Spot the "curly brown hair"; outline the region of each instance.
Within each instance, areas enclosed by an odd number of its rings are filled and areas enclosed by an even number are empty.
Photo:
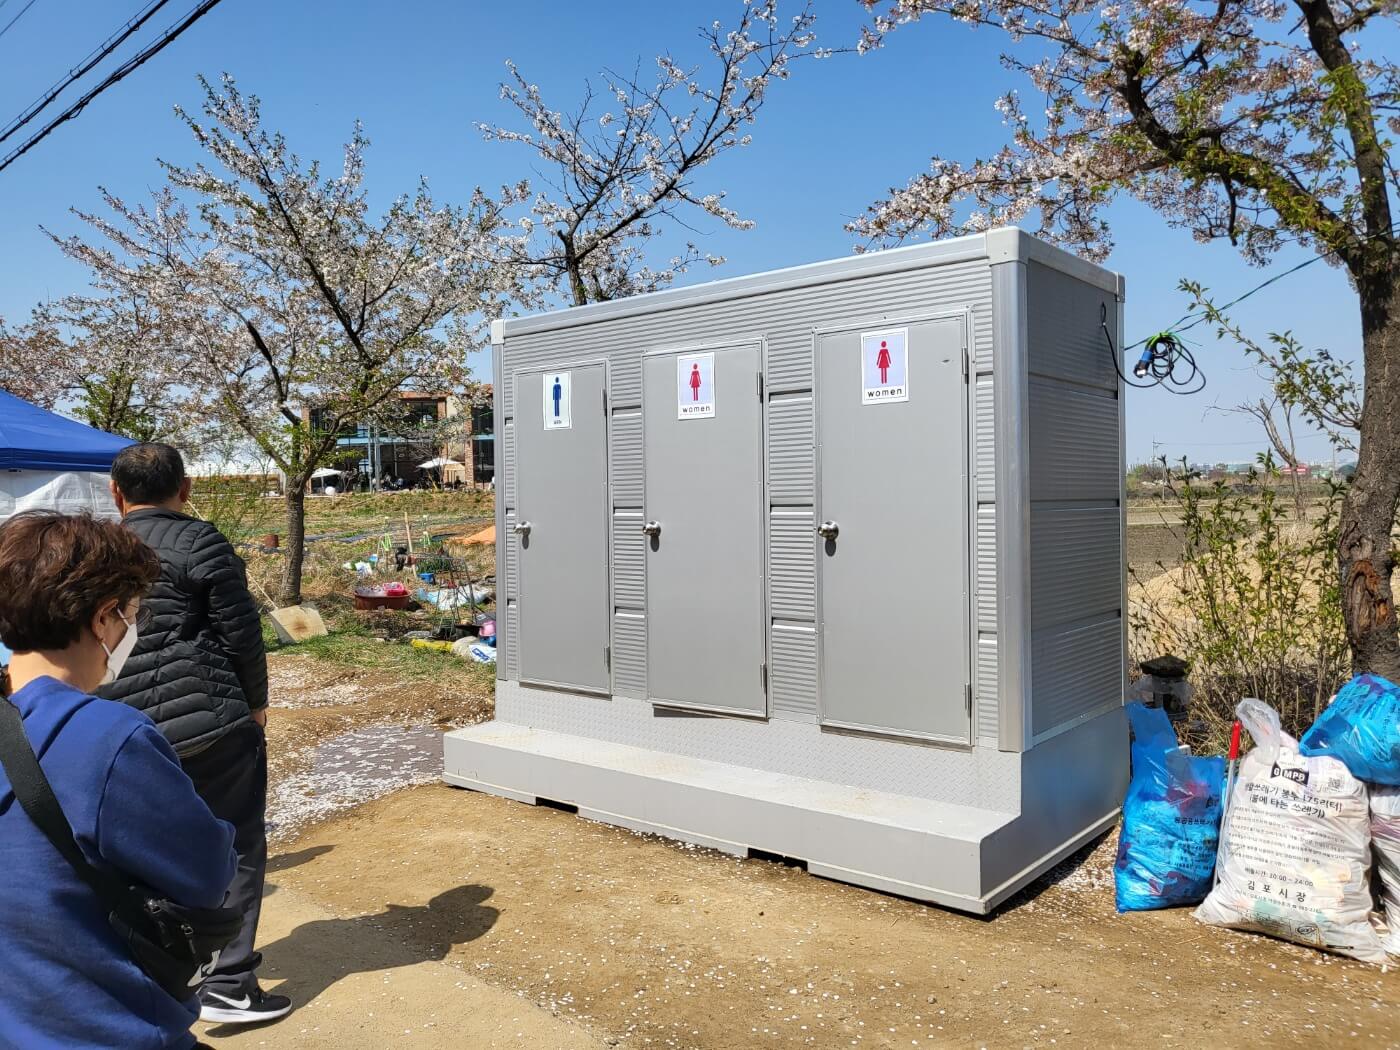
[[[116,599],[119,609],[145,593],[160,574],[159,558],[141,539],[120,524],[96,519],[88,514],[66,515],[51,511],[30,511],[16,515],[0,525],[0,641],[15,652],[63,649],[77,640],[103,603]]]

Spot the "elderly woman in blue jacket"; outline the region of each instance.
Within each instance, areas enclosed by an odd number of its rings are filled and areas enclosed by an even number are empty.
[[[139,538],[117,524],[47,512],[29,512],[0,524],[0,640],[13,651],[3,700],[18,708],[30,743],[86,859],[190,907],[218,908],[236,869],[232,827],[216,819],[196,793],[172,749],[146,715],[124,704],[95,698],[92,690],[115,677],[139,635],[141,597],[160,573],[157,557]],[[7,777],[0,771],[0,867],[6,882],[0,914],[0,966],[6,986],[0,997],[0,1044],[26,1048],[109,1047],[187,1050],[197,1044],[189,1028],[199,1012],[196,1000],[175,1000],[139,968],[110,926],[100,901],[20,807]]]

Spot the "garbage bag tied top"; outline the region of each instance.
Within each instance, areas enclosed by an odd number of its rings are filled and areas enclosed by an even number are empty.
[[[1374,963],[1387,962],[1382,939],[1371,921],[1371,818],[1367,787],[1338,758],[1300,754],[1298,742],[1282,731],[1277,712],[1258,700],[1242,700],[1236,712],[1257,745],[1242,759],[1238,778],[1233,787],[1220,846],[1218,883],[1194,914],[1201,922],[1268,934]]]
[[[1300,751],[1307,756],[1327,755],[1343,761],[1355,777],[1372,784],[1400,786],[1400,688],[1379,675],[1360,674],[1345,685],[1302,738]]]
[[[1196,757],[1180,746],[1165,711],[1130,702],[1126,709],[1132,733],[1132,778],[1125,801],[1115,871],[1116,902],[1119,912],[1169,907],[1200,902],[1209,891],[1216,858],[1225,762],[1223,758]]]

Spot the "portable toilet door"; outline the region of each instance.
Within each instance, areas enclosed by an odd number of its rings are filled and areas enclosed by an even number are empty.
[[[606,365],[600,362],[550,369],[531,369],[515,372],[517,491],[518,510],[512,536],[518,561],[518,657],[521,681],[605,694],[610,691],[608,614],[609,606],[607,478]]]
[[[647,693],[654,705],[753,716],[767,715],[764,495],[764,426],[761,339],[686,350],[660,350],[643,356],[643,403],[645,502],[643,530],[646,535]]]
[[[823,725],[957,743],[970,743],[969,644],[966,400],[966,314],[820,331],[816,335],[816,414],[818,474],[817,549],[820,676],[817,696]]]

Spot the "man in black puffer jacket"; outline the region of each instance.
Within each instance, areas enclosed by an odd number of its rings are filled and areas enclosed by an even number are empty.
[[[201,1019],[233,1024],[270,1021],[290,1011],[290,999],[261,991],[255,974],[261,958],[254,949],[267,859],[264,819],[267,775],[264,730],[268,697],[268,673],[258,610],[248,590],[244,563],[214,525],[183,513],[191,489],[179,451],[168,445],[144,442],[122,450],[112,463],[112,493],[126,525],[156,551],[161,563],[161,576],[142,605],[151,615],[117,680],[98,694],[143,709],[172,744],[196,789],[216,816],[234,825],[238,868],[226,905],[243,910],[244,925],[200,990]]]

